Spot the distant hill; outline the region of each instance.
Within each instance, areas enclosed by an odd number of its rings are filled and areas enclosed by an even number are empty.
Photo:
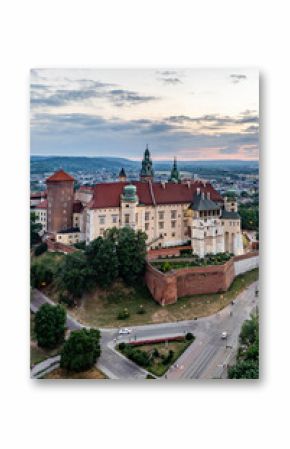
[[[31,173],[38,173],[51,172],[61,168],[65,170],[74,172],[79,170],[91,172],[98,169],[119,170],[122,168],[127,169],[138,170],[141,165],[141,161],[134,161],[126,158],[110,157],[83,157],[61,156],[33,156],[31,158]],[[223,172],[248,172],[257,171],[259,167],[258,161],[221,160],[208,160],[202,161],[178,161],[178,169],[197,173],[218,171]],[[172,160],[164,161],[153,161],[155,170],[169,170],[172,166]]]

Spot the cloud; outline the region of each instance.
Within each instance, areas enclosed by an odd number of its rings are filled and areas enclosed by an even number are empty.
[[[115,89],[108,92],[105,96],[108,98],[117,106],[125,106],[134,104],[138,104],[155,100],[158,98],[154,96],[151,96],[141,95],[134,91],[132,91],[121,89]]]
[[[232,83],[235,84],[236,84],[240,82],[247,79],[247,76],[242,74],[231,74],[230,77]]]
[[[259,139],[258,132],[254,130],[248,131],[220,131],[211,135],[205,131],[196,132],[195,130],[184,128],[178,123],[168,122],[166,118],[158,120],[143,119],[123,120],[115,117],[111,118],[105,118],[100,116],[81,113],[61,114],[37,113],[32,117],[31,126],[31,141],[32,153],[37,154],[85,154],[90,155],[107,154],[139,158],[146,141],[155,149],[155,154],[160,158],[167,158],[179,153],[188,158],[201,157],[205,158],[210,157],[228,155],[232,157],[238,157],[243,149],[243,156],[247,158],[257,157]]]
[[[205,129],[217,129],[230,126],[242,125],[251,124],[257,124],[258,126],[259,120],[258,115],[252,111],[250,115],[250,113],[245,114],[245,112],[240,113],[238,116],[232,116],[217,114],[207,114],[202,116],[192,117],[186,115],[170,116],[165,119],[172,123],[179,124],[183,124],[194,123],[200,126]]]
[[[182,83],[181,79],[180,79],[182,74],[175,70],[160,70],[156,72],[158,75],[157,80],[162,82],[166,84],[176,85],[177,84]]]
[[[98,81],[81,79],[69,82],[79,86],[76,88],[56,88],[52,85],[48,85],[41,83],[31,83],[31,107],[59,107],[71,104],[99,98],[110,102],[118,107],[125,106],[135,105],[155,100],[158,98],[153,96],[139,94],[139,92],[122,89],[107,89],[115,85]]]

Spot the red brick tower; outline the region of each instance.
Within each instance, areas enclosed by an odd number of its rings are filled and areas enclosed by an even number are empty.
[[[74,190],[74,178],[62,170],[56,172],[46,180],[47,186],[47,198],[48,202],[47,217],[47,230],[54,233],[64,229],[72,228],[73,222],[73,212]]]

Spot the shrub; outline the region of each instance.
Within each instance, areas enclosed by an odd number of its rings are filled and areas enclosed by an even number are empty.
[[[38,256],[42,254],[47,251],[47,243],[43,242],[41,243],[35,248],[34,253],[35,256]]]
[[[50,349],[54,348],[64,340],[65,329],[66,319],[66,314],[65,310],[62,306],[58,305],[54,306],[49,304],[43,304],[40,308],[36,314],[35,319],[35,325],[34,329],[36,336],[37,341],[39,346]]]
[[[155,379],[155,377],[150,374],[147,374],[146,379]]]
[[[173,350],[169,350],[169,352],[167,356],[166,356],[162,362],[165,365],[171,362],[174,356],[174,352]]]
[[[78,242],[74,244],[74,247],[78,249],[85,250],[86,246],[86,242],[84,241],[80,242]]]
[[[122,342],[121,343],[120,342],[118,346],[119,350],[123,351],[121,350],[124,350],[126,347],[126,343]]]
[[[194,336],[191,332],[188,332],[185,337],[185,339],[189,341],[194,340],[195,337]]]
[[[130,314],[127,308],[124,308],[123,310],[118,313],[117,318],[118,320],[122,320],[126,319],[130,317]]]
[[[147,367],[149,365],[150,361],[149,356],[146,352],[139,349],[132,349],[127,356],[133,361],[139,365],[143,367]]]
[[[167,261],[166,261],[162,263],[160,269],[161,271],[165,273],[166,272],[170,271],[172,267],[170,263]]]
[[[75,304],[75,303],[72,297],[66,293],[62,292],[61,291],[58,298],[58,302],[61,304],[64,304],[70,307],[74,306]]]
[[[159,352],[157,348],[154,348],[153,352],[153,356],[155,357],[159,357]]]
[[[145,314],[146,312],[142,304],[141,304],[138,309],[137,312],[139,314]]]
[[[87,370],[94,366],[95,363],[101,352],[99,341],[100,341],[100,332],[96,329],[80,329],[82,330],[73,331],[68,339],[65,343],[61,354],[60,367],[72,371],[79,372]]]

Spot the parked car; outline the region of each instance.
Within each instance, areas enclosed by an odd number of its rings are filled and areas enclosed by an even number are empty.
[[[125,334],[129,334],[133,331],[131,329],[127,328],[122,328],[119,330],[119,334],[121,335],[123,334],[127,335]]]
[[[222,331],[221,337],[222,339],[226,339],[228,335],[226,331],[224,331],[223,333]]]

